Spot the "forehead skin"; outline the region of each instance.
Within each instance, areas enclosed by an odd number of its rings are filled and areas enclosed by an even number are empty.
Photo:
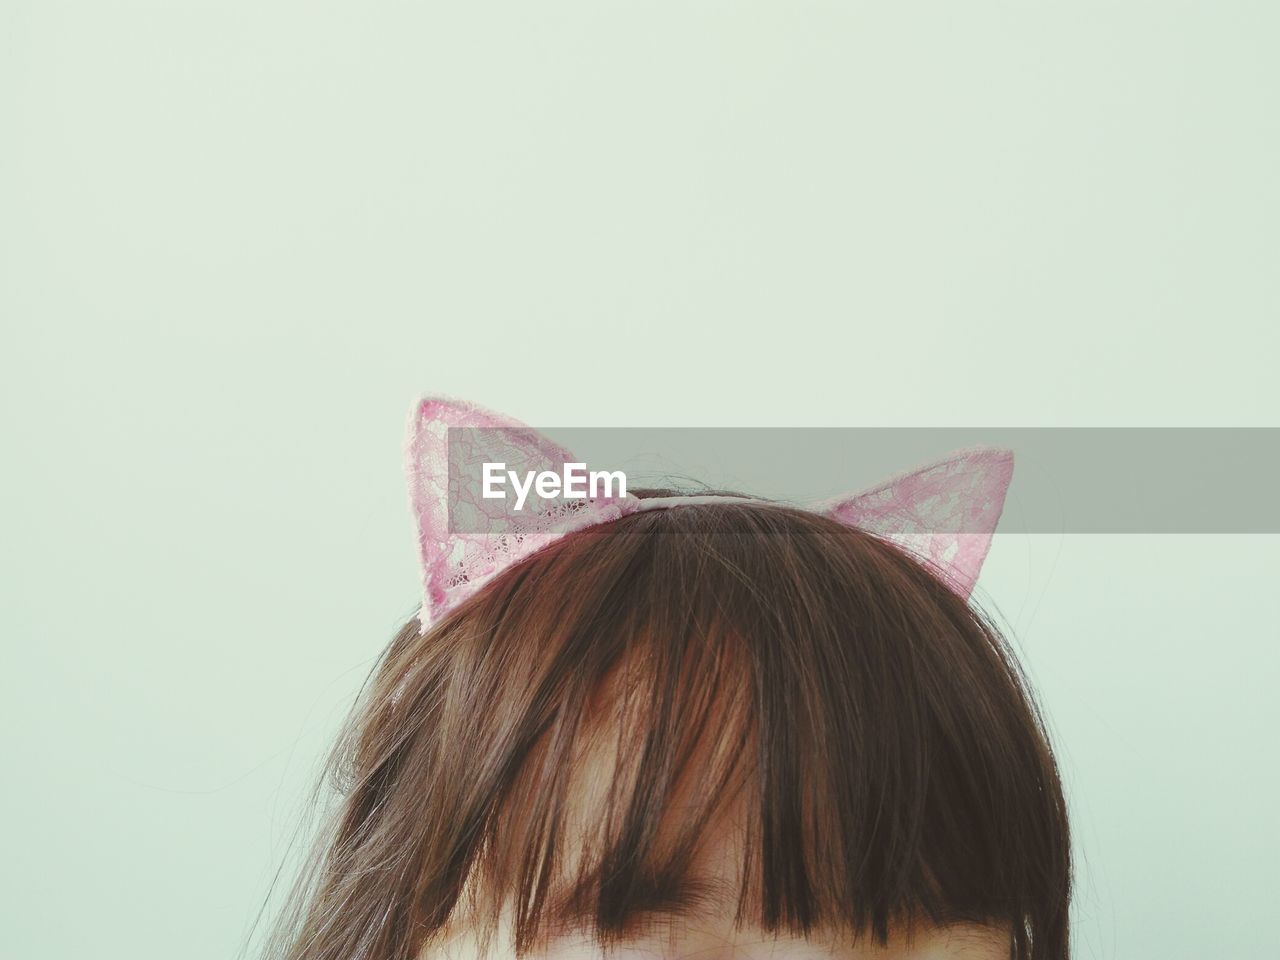
[[[763,931],[681,921],[668,932],[621,944],[612,955],[619,960],[824,960],[1007,960],[1009,955],[1008,936],[992,928],[964,925],[915,931],[912,935],[892,931],[888,945],[883,947],[869,941],[854,945],[813,937],[807,940],[782,936],[774,937]],[[483,954],[475,938],[464,931],[424,952],[421,960],[512,960],[514,953],[508,942],[498,940]],[[529,960],[602,960],[601,948],[589,939],[566,937],[529,956]]]

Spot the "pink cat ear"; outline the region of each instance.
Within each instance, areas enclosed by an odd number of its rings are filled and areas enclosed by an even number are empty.
[[[634,498],[542,501],[532,491],[525,506],[517,516],[512,514],[509,500],[483,499],[481,474],[484,463],[501,463],[521,476],[546,471],[561,474],[564,464],[578,462],[574,456],[528,425],[470,403],[438,397],[426,397],[417,402],[411,412],[405,442],[405,468],[411,508],[416,524],[424,603],[418,616],[424,629],[505,569],[571,531],[614,519],[634,507]]]
[[[888,538],[926,561],[963,599],[969,596],[978,577],[1002,510],[1013,470],[1013,452],[998,448],[976,448],[955,453],[938,461],[896,477],[863,492],[818,504],[812,508],[841,522]]]

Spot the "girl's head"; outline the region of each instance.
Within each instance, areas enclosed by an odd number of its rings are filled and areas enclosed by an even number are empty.
[[[685,507],[641,513],[565,538],[503,574],[424,635],[412,620],[392,643],[341,755],[346,800],[292,956],[302,959],[410,958],[456,934],[496,934],[486,946],[532,955],[593,938],[603,947],[670,941],[674,933],[739,929],[744,942],[772,933],[830,944],[928,942],[928,931],[979,928],[1017,957],[1065,957],[1069,878],[1068,826],[1053,757],[1011,656],[995,630],[921,564],[878,538],[808,513],[745,503]]]
[[[724,501],[629,513],[562,537],[500,573],[423,633],[415,618],[389,646],[333,760],[343,803],[278,937],[280,956],[295,960],[395,960],[461,954],[556,958],[619,950],[676,956],[688,954],[1008,958],[1066,958],[1070,866],[1067,817],[1056,767],[1030,695],[1001,635],[932,568],[884,539],[813,512],[753,501]]]

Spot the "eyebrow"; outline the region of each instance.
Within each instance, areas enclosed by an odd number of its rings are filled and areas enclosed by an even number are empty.
[[[663,873],[656,875],[642,875],[634,879],[632,888],[626,893],[618,932],[623,940],[633,939],[646,931],[648,923],[715,916],[731,904],[729,885],[717,879],[686,874]],[[598,884],[594,883],[579,885],[575,891],[554,901],[547,912],[547,920],[557,934],[595,927],[598,915]]]

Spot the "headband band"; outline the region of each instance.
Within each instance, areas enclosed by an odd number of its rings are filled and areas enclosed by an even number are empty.
[[[777,505],[775,501],[756,498],[725,495],[691,495],[689,496],[673,496],[646,498],[638,498],[637,512],[665,509],[682,506],[723,503],[767,505]]]

